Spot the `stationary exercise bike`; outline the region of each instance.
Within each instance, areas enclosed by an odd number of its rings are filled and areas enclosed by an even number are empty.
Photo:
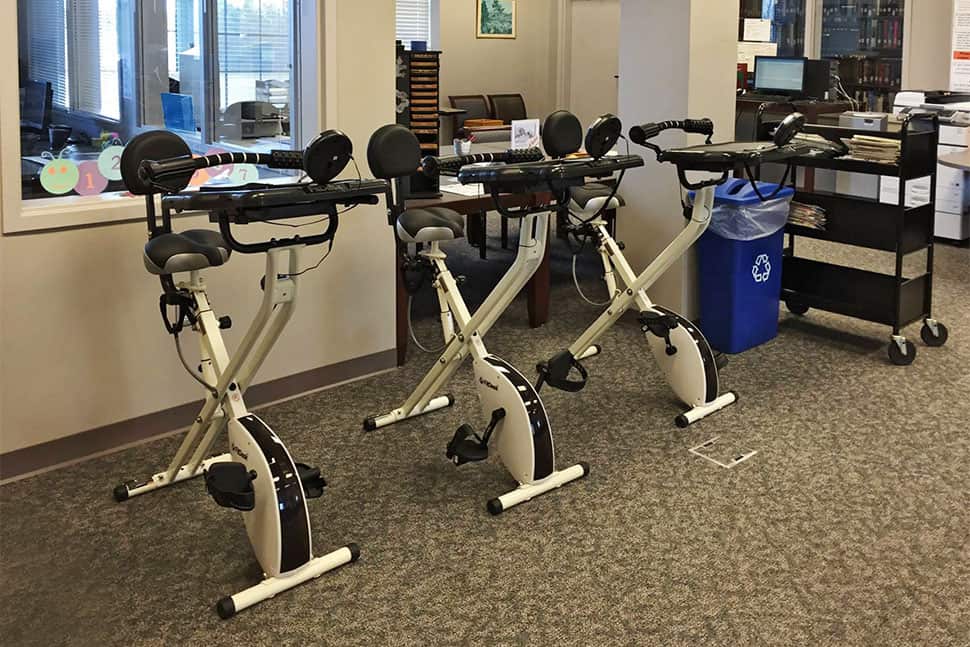
[[[595,238],[604,268],[604,278],[611,295],[609,306],[570,346],[538,366],[545,383],[568,392],[581,390],[587,382],[588,372],[580,361],[602,352],[596,342],[632,307],[637,307],[642,331],[655,358],[670,387],[688,409],[674,418],[677,427],[685,427],[737,401],[735,392],[719,393],[718,359],[699,328],[685,317],[650,300],[646,292],[667,269],[690,248],[709,226],[714,202],[714,188],[725,181],[735,167],[783,160],[806,151],[804,147],[789,144],[804,122],[804,118],[793,114],[779,126],[773,143],[746,143],[711,144],[714,126],[709,119],[660,122],[635,126],[630,133],[631,140],[654,151],[659,161],[677,164],[680,184],[686,189],[697,191],[687,227],[638,275],[634,272],[601,214],[620,205],[615,186],[589,185],[572,189],[570,202],[562,211],[567,216],[570,235],[580,238]],[[707,136],[707,144],[665,151],[648,141],[668,128]],[[620,135],[621,125],[616,117],[606,114],[591,126],[587,138],[612,146]],[[719,172],[719,178],[691,183],[684,174],[689,170]]]
[[[513,209],[504,205],[500,193],[529,192],[536,187],[545,192],[552,185],[579,184],[595,170],[560,159],[539,162],[543,154],[532,151],[425,161],[425,168],[458,171],[458,179],[462,184],[481,183],[490,191],[496,210],[508,217],[521,218],[518,252],[514,263],[473,316],[468,310],[440,247],[441,241],[459,238],[464,234],[462,216],[445,208],[406,209],[402,195],[400,179],[413,173],[421,161],[418,141],[406,128],[391,125],[381,128],[372,136],[367,153],[371,169],[377,177],[395,181],[397,197],[388,196],[389,223],[395,227],[399,246],[411,244],[428,246],[403,262],[410,274],[426,273],[437,291],[446,346],[438,360],[405,402],[393,411],[363,420],[367,432],[452,405],[451,395],[436,395],[468,356],[472,357],[480,404],[489,423],[480,435],[468,424],[461,425],[446,448],[446,457],[458,465],[487,459],[492,438],[503,464],[520,485],[510,492],[487,501],[487,510],[494,515],[589,474],[589,467],[583,462],[558,471],[556,467],[553,437],[547,414],[536,388],[508,362],[488,352],[482,339],[536,271],[546,250],[549,204]],[[583,133],[559,112],[547,118],[543,136],[546,152],[557,158],[578,150]],[[479,161],[505,162],[485,167],[464,165]]]
[[[149,272],[160,277],[163,292],[158,302],[166,330],[173,335],[182,364],[205,390],[205,404],[166,469],[143,482],[127,482],[115,487],[114,497],[119,502],[202,475],[208,492],[218,505],[242,511],[250,543],[266,578],[261,583],[218,601],[216,611],[224,618],[360,557],[355,543],[314,558],[306,499],[320,497],[326,484],[318,469],[294,461],[280,437],[264,422],[246,408],[243,395],[295,310],[302,252],[305,247],[332,243],[338,224],[337,205],[377,204],[387,185],[383,181],[359,180],[329,183],[349,161],[353,145],[346,136],[334,130],[322,134],[304,151],[275,151],[269,154],[231,153],[192,158],[189,147],[177,136],[164,130],[140,134],[129,143],[121,159],[123,178],[130,193],[145,196],[150,239],[144,249],[144,264]],[[231,360],[220,331],[233,325],[229,317],[217,317],[209,303],[201,271],[226,264],[232,251],[267,255],[260,309]],[[314,182],[278,185],[254,184],[238,187],[203,186],[198,191],[184,191],[196,170],[234,163],[258,164],[273,168],[303,170]],[[242,242],[234,237],[231,226],[303,216],[323,216],[329,222],[323,233],[257,242]],[[197,229],[177,233],[172,230],[171,214],[184,211],[207,211],[221,232]],[[201,359],[197,371],[191,369],[182,352],[179,335],[187,327],[198,333]],[[228,429],[229,453],[207,456],[219,435]],[[161,194],[161,225],[156,214],[155,194]],[[175,282],[173,274],[188,273],[188,281]]]

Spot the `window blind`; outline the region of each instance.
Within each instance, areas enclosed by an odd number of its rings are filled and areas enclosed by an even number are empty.
[[[71,105],[73,109],[115,119],[120,118],[120,97],[118,67],[119,50],[116,0],[69,0],[67,17],[68,31],[68,51],[69,75],[71,82]]]
[[[426,42],[430,40],[430,0],[396,0],[396,38],[406,44],[416,40]]]
[[[68,108],[70,100],[69,80],[67,70],[67,32],[65,0],[31,0],[30,2],[19,4],[20,10],[26,12],[28,61],[28,75],[31,80],[46,81],[52,84],[54,105],[63,108]]]

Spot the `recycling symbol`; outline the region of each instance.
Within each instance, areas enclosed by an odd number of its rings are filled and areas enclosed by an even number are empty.
[[[769,279],[771,271],[771,263],[770,263],[768,254],[760,254],[755,260],[752,270],[752,275],[756,283],[761,283],[765,282]]]

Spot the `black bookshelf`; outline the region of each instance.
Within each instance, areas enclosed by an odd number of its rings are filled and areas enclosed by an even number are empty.
[[[397,48],[398,75],[397,80],[397,123],[408,127],[418,138],[423,155],[439,156],[440,127],[439,112],[439,93],[440,51],[409,51],[399,44]],[[431,178],[419,172],[409,178],[408,187],[408,197],[418,198],[440,197],[438,176]]]
[[[896,205],[875,200],[812,190],[797,190],[795,201],[822,207],[826,212],[826,228],[821,230],[790,224],[786,228],[788,239],[782,271],[782,297],[790,311],[800,314],[814,308],[891,326],[893,338],[889,343],[890,358],[897,364],[910,364],[915,356],[915,346],[901,335],[902,329],[912,323],[932,318],[934,206],[936,191],[936,162],[939,125],[937,115],[914,115],[903,119],[898,130],[877,133],[835,126],[807,125],[804,131],[833,139],[847,139],[857,134],[901,140],[901,153],[898,163],[892,164],[851,159],[795,158],[795,165],[893,177],[900,181]],[[799,236],[893,253],[895,257],[894,274],[884,274],[796,256],[796,241]],[[913,208],[906,206],[906,180],[930,176],[930,202]],[[903,260],[907,255],[926,250],[926,271],[916,276],[903,276]],[[923,340],[930,345],[940,345],[947,335],[943,325],[942,342],[929,324],[924,323]]]
[[[822,57],[836,61],[844,88],[862,110],[891,111],[894,98],[901,86],[905,0],[823,0],[821,51]]]

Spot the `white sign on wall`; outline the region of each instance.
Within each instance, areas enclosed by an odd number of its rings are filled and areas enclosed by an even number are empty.
[[[970,0],[954,0],[954,4],[950,80],[950,90],[963,92],[970,91]]]

